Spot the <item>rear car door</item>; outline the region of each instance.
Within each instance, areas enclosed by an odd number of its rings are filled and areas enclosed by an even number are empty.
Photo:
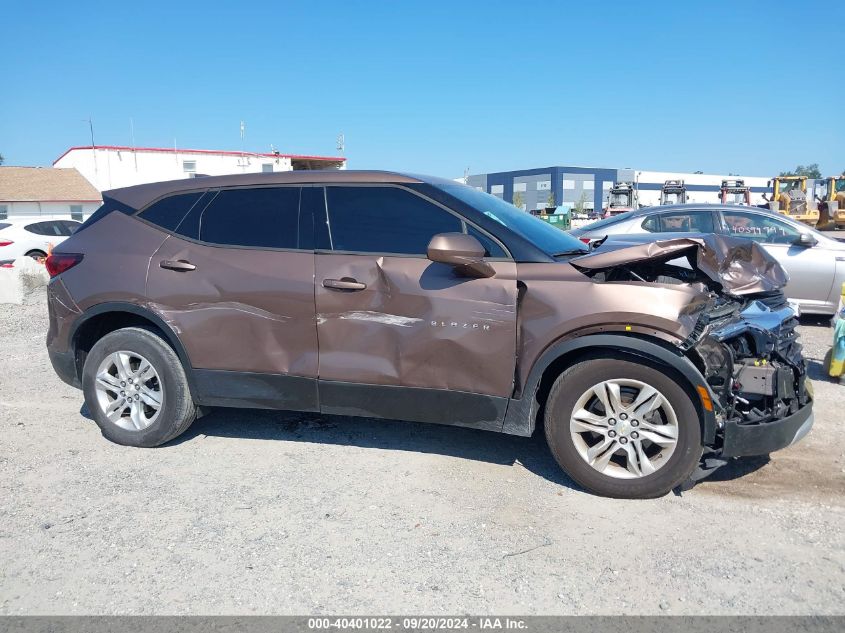
[[[147,288],[151,307],[172,326],[187,350],[203,400],[211,404],[316,410],[317,342],[314,320],[314,257],[311,226],[301,227],[299,205],[301,190],[299,185],[226,189],[204,193],[151,258]],[[138,216],[149,221],[161,217],[174,224],[172,214],[151,209]]]
[[[794,243],[801,233],[798,229],[772,215],[747,211],[725,210],[721,212],[724,230],[728,235],[751,239],[757,242],[781,264],[788,274],[790,279],[784,290],[787,297],[798,301],[803,309],[820,309],[827,310],[836,270],[835,255],[830,251],[821,247],[803,246]],[[836,306],[832,306],[830,312],[834,311]]]
[[[405,187],[386,185],[329,185],[311,190],[317,246],[316,263],[316,297],[321,411],[332,413],[366,415],[499,429],[513,384],[516,341],[516,265],[495,239],[444,207]],[[496,274],[489,278],[459,277],[451,266],[430,261],[426,255],[428,243],[435,234],[466,231],[482,241]]]

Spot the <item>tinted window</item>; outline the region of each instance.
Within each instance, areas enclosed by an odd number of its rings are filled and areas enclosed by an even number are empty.
[[[686,211],[682,212],[666,213],[649,216],[642,224],[642,228],[650,232],[693,232],[710,233],[714,232],[714,226],[711,212],[707,211]]]
[[[0,230],[4,229],[12,225],[8,223],[0,223]]]
[[[69,236],[73,234],[79,228],[81,224],[78,222],[65,220],[60,222],[64,229],[63,234]]]
[[[334,250],[363,252],[425,255],[431,238],[436,234],[448,232],[462,232],[462,220],[435,205],[407,191],[392,187],[327,187],[326,191],[331,239]]]
[[[479,240],[485,249],[485,257],[506,257],[507,255],[501,246],[475,228],[467,224],[467,233]]]
[[[199,226],[200,240],[208,243],[263,248],[298,248],[299,187],[274,188],[237,189],[220,191],[201,214]]]
[[[28,231],[37,235],[56,236],[61,236],[62,234],[61,230],[57,222],[49,221],[45,221],[27,225],[23,228]]]
[[[748,238],[758,242],[790,244],[799,236],[799,231],[788,224],[776,218],[754,213],[724,211],[723,216],[728,234],[737,237]]]
[[[169,231],[173,231],[178,225],[182,219],[205,192],[193,192],[184,194],[170,196],[154,203],[138,215],[140,217]]]

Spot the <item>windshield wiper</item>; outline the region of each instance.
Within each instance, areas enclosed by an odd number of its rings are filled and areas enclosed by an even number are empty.
[[[565,256],[574,255],[588,254],[590,252],[589,249],[581,250],[583,249],[572,249],[550,255],[554,258]]]

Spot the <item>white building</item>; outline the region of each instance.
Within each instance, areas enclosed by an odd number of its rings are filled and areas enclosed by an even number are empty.
[[[684,180],[688,202],[705,203],[719,203],[722,179],[742,179],[751,189],[751,205],[764,204],[763,194],[771,191],[768,185],[769,178],[759,176],[663,172],[629,169],[571,166],[552,166],[546,167],[472,175],[466,177],[466,183],[510,202],[516,200],[522,208],[529,210],[541,209],[552,205],[568,207],[582,206],[584,210],[597,210],[607,207],[609,191],[615,183],[627,182],[633,184],[640,205],[659,205],[663,185],[666,180]]]
[[[15,167],[4,166],[0,169],[0,219],[27,217],[45,217],[80,220],[85,219],[103,203],[99,191],[75,169],[67,168]]]
[[[770,191],[769,182],[771,178],[755,176],[745,176],[672,172],[641,171],[635,169],[631,181],[637,189],[639,204],[649,206],[660,204],[662,186],[666,180],[683,180],[686,188],[687,202],[708,203],[720,203],[721,181],[728,179],[732,180],[741,179],[751,190],[751,205],[757,205],[764,204],[763,194]],[[740,202],[740,200],[729,200],[729,202]]]
[[[75,168],[100,191],[139,184],[184,178],[245,173],[321,169],[345,169],[346,157],[307,156],[275,153],[257,153],[215,150],[111,146],[71,147],[52,164],[58,168]]]

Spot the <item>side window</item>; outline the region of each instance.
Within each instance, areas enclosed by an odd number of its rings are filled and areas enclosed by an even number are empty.
[[[467,233],[479,240],[479,242],[485,247],[485,257],[508,257],[501,246],[484,234],[482,233],[473,226],[467,225]]]
[[[647,217],[642,223],[641,225],[643,229],[649,232],[660,232],[659,223],[659,216],[655,215]]]
[[[152,223],[168,231],[173,231],[179,224],[182,219],[197,202],[204,192],[191,192],[193,193],[180,194],[167,197],[154,203],[139,214],[139,217]]]
[[[748,238],[758,242],[790,244],[798,237],[799,231],[776,218],[767,217],[761,214],[730,211],[732,212],[722,212],[728,234],[737,237]]]
[[[650,232],[693,232],[710,233],[714,232],[714,226],[711,212],[693,211],[684,211],[686,212],[666,213],[651,216],[643,222],[643,228]]]
[[[201,241],[215,244],[264,248],[298,248],[298,230],[300,187],[281,187],[275,188],[236,189],[220,191],[201,214],[199,226],[199,237]]]
[[[39,235],[48,236],[57,234],[52,222],[43,221],[27,225],[24,227],[28,232]]]
[[[60,221],[64,229],[62,235],[70,236],[79,228],[80,224],[79,222],[71,221]]]
[[[326,187],[329,226],[333,249],[337,251],[408,254],[425,256],[430,239],[438,233],[453,232],[462,232],[462,223],[460,219],[437,206],[403,189],[392,187]]]

